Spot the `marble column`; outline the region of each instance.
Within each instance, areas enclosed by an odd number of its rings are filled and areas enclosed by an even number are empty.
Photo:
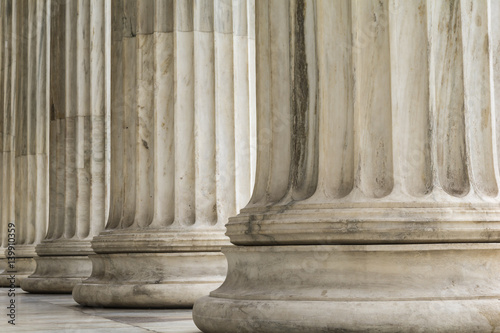
[[[96,255],[92,256],[93,268],[91,277],[75,287],[73,297],[81,305],[120,307],[191,307],[194,301],[222,283],[226,272],[226,261],[220,251],[221,246],[230,243],[224,235],[224,225],[248,200],[250,195],[252,159],[251,139],[252,115],[251,93],[248,84],[248,40],[245,24],[233,30],[233,18],[246,15],[245,1],[229,1],[142,0],[138,1],[114,1],[112,11],[112,72],[111,207],[106,229],[91,241]]]
[[[259,0],[256,4],[258,150],[256,183],[250,203],[227,224],[227,233],[235,247],[224,249],[228,262],[228,274],[223,286],[196,302],[193,312],[194,321],[203,332],[438,332],[491,332],[500,324],[500,210],[498,153],[500,148],[499,85],[499,26],[500,6],[498,1],[452,0],[379,1]]]
[[[0,275],[0,286],[10,286],[12,282],[8,278],[12,271],[17,270],[14,262],[15,254],[13,247],[15,244],[16,230],[14,214],[15,176],[15,126],[16,94],[17,90],[16,81],[16,74],[18,70],[17,62],[18,46],[19,40],[17,20],[18,16],[17,1],[9,0],[3,2],[3,12],[2,33],[4,37],[3,52],[3,104],[3,112],[2,123],[3,132],[2,181],[2,186],[1,190],[2,194],[1,226],[4,239],[5,250],[3,254],[8,259],[8,264],[5,270]]]
[[[91,272],[91,263],[88,255],[93,253],[90,242],[104,227],[107,209],[106,190],[107,185],[106,172],[106,129],[105,40],[105,2],[101,0],[53,0],[51,5],[50,68],[50,125],[49,180],[49,224],[46,236],[36,248],[38,254],[36,272],[23,281],[20,287],[29,292],[71,293],[73,286],[89,276]]]
[[[7,17],[11,15],[10,9],[6,1],[0,3],[0,64],[0,273],[4,271],[8,266],[5,251],[7,247],[8,240],[7,235],[7,227],[4,228],[3,214],[3,210],[7,209],[6,203],[4,203],[3,188],[4,175],[3,175],[5,160],[4,162],[5,151],[4,144],[5,140],[4,135],[4,116],[6,113],[4,103],[6,99],[4,97],[5,93],[4,88],[5,88],[4,81],[6,69],[6,63],[5,65],[6,58],[10,56],[9,48],[7,46],[10,39],[6,31],[10,25],[7,22]]]
[[[16,0],[16,25],[18,39],[17,46],[17,67],[14,87],[16,91],[15,110],[15,130],[14,143],[15,147],[14,176],[14,214],[15,232],[9,232],[15,236],[15,268],[10,267],[3,273],[10,276],[9,271],[15,271],[17,285],[35,270],[35,246],[42,240],[45,235],[48,217],[48,182],[47,153],[48,138],[47,67],[47,16],[46,3],[33,0]],[[0,284],[6,282],[2,280]]]

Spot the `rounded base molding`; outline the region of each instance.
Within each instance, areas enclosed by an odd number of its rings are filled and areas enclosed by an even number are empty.
[[[20,286],[24,290],[31,293],[71,293],[75,285],[90,276],[92,269],[92,265],[88,256],[45,256],[36,258],[37,267],[34,273],[22,281]]]
[[[36,253],[40,256],[61,256],[61,254],[68,256],[87,256],[94,253],[92,249],[90,240],[78,240],[60,239],[55,240],[44,240],[36,246]]]
[[[220,286],[224,279],[227,269],[227,264],[223,254],[219,252],[190,252],[186,253],[134,253],[100,254],[90,256],[93,263],[93,269],[91,277],[76,286],[73,291],[73,298],[80,304],[86,306],[134,308],[185,308],[192,307],[196,299],[208,295],[210,291]]]
[[[38,256],[35,250],[35,245],[17,245],[15,248],[15,252],[16,258],[33,258]],[[6,253],[8,251],[7,249]]]
[[[32,293],[65,294],[71,294],[74,287],[76,285],[80,282],[86,278],[66,278],[60,277],[58,278],[54,277],[50,278],[36,277],[29,276],[21,282],[20,286],[23,290]]]
[[[196,300],[208,294],[212,290],[218,287],[222,282],[223,277],[220,282],[214,283],[183,283],[161,284],[142,283],[116,285],[94,284],[85,282],[77,284],[73,290],[73,297],[76,302],[83,306],[96,307],[128,308],[191,308]]]
[[[419,244],[415,245],[347,245],[235,247],[222,250],[228,259],[228,274],[223,286],[195,302],[193,312],[194,323],[205,333],[254,332],[278,333],[292,332],[492,332],[500,323],[500,244]]]
[[[94,252],[111,254],[116,253],[171,253],[176,252],[180,253],[185,252],[220,252],[221,247],[231,245],[227,237],[224,236],[224,226],[217,227],[205,228],[185,228],[151,229],[115,229],[105,230],[92,239],[92,248]]]
[[[237,300],[203,297],[194,304],[193,319],[198,328],[206,333],[231,333],[235,332],[246,333],[306,333],[329,332],[455,332],[493,332],[500,323],[500,299],[484,300],[416,301],[372,301],[368,302],[332,301],[281,301]]]
[[[0,275],[0,287],[11,287],[13,283],[17,287],[21,286],[21,282],[34,272],[36,267],[36,263],[34,258],[15,258],[14,268],[10,268],[6,258],[4,265],[3,264],[4,269]]]
[[[500,222],[498,218],[500,211],[498,203],[477,203],[466,205],[462,202],[441,204],[434,202],[411,203],[407,202],[400,203],[396,202],[362,203],[348,202],[333,204],[318,204],[299,202],[289,205],[258,206],[242,209],[239,215],[229,218],[226,234],[234,245],[250,246],[323,245],[346,244],[386,244],[388,239],[393,244],[437,243],[467,243],[482,242],[486,239],[491,242],[500,242]]]

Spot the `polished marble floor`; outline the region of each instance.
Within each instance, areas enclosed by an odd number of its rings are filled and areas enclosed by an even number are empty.
[[[199,333],[191,318],[191,310],[159,310],[155,309],[147,310],[88,308],[79,306],[70,295],[40,294],[29,294],[17,288],[15,298],[15,326],[9,324],[8,309],[10,299],[7,288],[0,288],[0,321],[0,332],[33,332],[48,333],[71,332],[75,333],[98,332],[117,332],[132,333],[138,332]]]

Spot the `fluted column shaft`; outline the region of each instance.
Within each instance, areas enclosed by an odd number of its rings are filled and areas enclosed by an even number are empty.
[[[500,268],[495,258],[500,254],[499,162],[498,155],[499,45],[498,21],[500,6],[492,1],[449,0],[429,1],[368,0],[358,1],[268,0],[256,2],[257,137],[258,146],[256,184],[249,204],[227,224],[227,233],[235,247],[224,250],[230,264],[226,281],[221,287],[196,303],[193,312],[195,323],[205,332],[272,332],[369,331],[390,332],[420,330],[436,332],[455,331],[491,331],[499,320]]]
[[[15,148],[16,105],[16,92],[18,88],[16,80],[19,37],[17,21],[19,17],[18,3],[15,1],[5,1],[3,5],[4,7],[2,27],[2,33],[4,37],[3,51],[3,106],[3,113],[2,124],[3,132],[2,183],[2,199],[1,222],[2,234],[5,240],[2,245],[6,247],[4,255],[8,257],[9,264],[2,275],[8,274],[8,272],[16,270],[15,263],[11,245],[15,245],[15,196]],[[5,286],[10,285],[10,281],[4,277],[0,281],[0,285]],[[12,281],[16,284],[17,281]]]
[[[36,272],[22,285],[23,289],[32,292],[71,292],[73,285],[90,275],[91,265],[88,255],[93,253],[90,244],[91,239],[103,229],[107,211],[106,190],[107,185],[106,172],[106,103],[105,28],[106,13],[104,1],[98,0],[54,0],[51,6],[51,33],[50,62],[58,66],[51,66],[50,97],[51,110],[50,131],[50,195],[49,224],[46,237],[36,249],[38,255]]]
[[[112,76],[111,209],[106,229],[91,242],[98,255],[93,257],[94,266],[91,278],[75,288],[73,295],[77,302],[87,305],[153,307],[192,306],[195,299],[222,283],[226,268],[224,258],[219,252],[222,245],[229,244],[224,234],[224,225],[248,200],[250,195],[252,159],[251,130],[253,120],[248,83],[249,61],[246,12],[246,1],[196,1],[143,0],[137,1],[118,1],[113,4]],[[232,28],[237,23],[239,30]]]
[[[415,2],[388,1],[378,4],[368,1],[360,3],[304,2],[304,11],[299,8],[302,2],[282,3],[272,1],[260,6],[260,50],[257,54],[259,129],[259,144],[256,186],[249,205],[228,224],[228,234],[234,244],[303,244],[483,241],[486,233],[491,241],[500,239],[497,209],[499,176],[497,146],[498,134],[495,110],[495,52],[489,45],[494,42],[493,21],[488,21],[488,2]],[[284,209],[294,216],[289,219],[274,218],[269,211],[263,220],[248,222],[250,218],[270,209],[273,213]],[[311,209],[320,209],[316,219],[307,216]],[[460,208],[462,214],[454,214],[451,208]],[[295,14],[289,15],[287,8],[291,8]],[[281,19],[269,18],[276,13]]]
[[[14,209],[15,236],[16,278],[16,285],[19,286],[21,281],[33,272],[35,268],[35,246],[42,240],[45,235],[48,218],[47,146],[48,142],[48,130],[47,76],[47,17],[48,13],[46,3],[39,3],[33,0],[15,0],[17,38],[16,47],[17,60],[15,82],[12,88],[16,90],[15,111],[15,129],[14,144],[15,148],[14,175],[9,181],[14,181],[15,195],[13,199]],[[3,278],[0,284],[6,283]]]
[[[4,172],[6,169],[6,158],[7,156],[4,144],[6,140],[4,124],[5,124],[6,107],[5,88],[5,80],[8,70],[8,66],[7,59],[11,58],[9,45],[10,37],[8,32],[10,28],[10,24],[8,18],[11,17],[11,6],[7,1],[0,3],[0,10],[2,14],[0,18],[0,37],[1,41],[0,58],[0,139],[0,273],[7,267],[7,261],[5,253],[5,249],[7,248],[8,239],[7,234],[8,234],[7,221],[4,221],[4,215],[3,211],[7,209],[7,199],[4,195],[4,187],[6,186],[7,176]]]

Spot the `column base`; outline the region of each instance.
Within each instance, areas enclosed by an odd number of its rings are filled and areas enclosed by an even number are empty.
[[[227,269],[226,261],[223,254],[219,252],[192,252],[188,253],[134,253],[100,254],[90,256],[93,263],[93,269],[91,277],[76,286],[73,291],[73,297],[75,301],[84,306],[136,308],[183,308],[192,307],[195,300],[206,295],[212,290],[220,286],[224,280]]]
[[[15,258],[14,268],[10,268],[6,259],[3,272],[0,275],[0,287],[11,287],[13,283],[18,288],[24,280],[35,271],[36,263],[34,258]]]
[[[90,276],[92,269],[92,264],[88,256],[42,256],[36,258],[37,267],[34,273],[27,278],[21,281],[21,288],[27,292],[36,293],[71,293],[75,285]]]
[[[221,287],[196,302],[193,311],[194,322],[204,333],[249,332],[302,332],[480,332],[492,332],[500,323],[500,244],[420,244],[416,245],[355,245],[235,247],[222,250],[228,259],[228,276]]]

